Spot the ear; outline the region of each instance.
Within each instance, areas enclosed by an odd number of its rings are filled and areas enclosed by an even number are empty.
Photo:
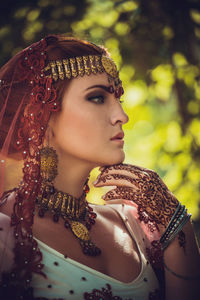
[[[49,123],[45,133],[44,141],[44,145],[46,146],[50,146],[52,143],[53,139],[55,135],[54,136],[53,125],[52,127]]]
[[[47,138],[51,139],[55,136],[54,131],[55,126],[57,118],[55,113],[52,113],[49,120],[48,125],[46,132],[45,137],[49,137]]]

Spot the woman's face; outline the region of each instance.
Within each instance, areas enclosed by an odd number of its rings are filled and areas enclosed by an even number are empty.
[[[108,165],[120,163],[124,160],[123,141],[123,136],[122,125],[128,121],[128,117],[123,110],[119,99],[116,99],[113,93],[109,93],[107,89],[110,85],[106,73],[93,75],[80,77],[73,79],[67,87],[63,96],[61,111],[53,116],[50,122],[50,127],[53,132],[53,144],[60,155],[65,155],[67,158],[85,162],[92,165],[90,166],[92,167]],[[113,138],[120,133],[119,138]]]

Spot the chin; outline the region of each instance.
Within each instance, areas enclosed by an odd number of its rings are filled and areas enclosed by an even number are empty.
[[[123,162],[125,158],[125,153],[122,151],[123,152],[119,153],[116,155],[111,156],[107,164],[105,165],[113,165],[123,163]]]

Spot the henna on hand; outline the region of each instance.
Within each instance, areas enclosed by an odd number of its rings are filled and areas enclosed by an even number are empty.
[[[157,223],[166,227],[175,211],[178,204],[178,201],[174,195],[169,191],[167,187],[157,173],[151,170],[133,165],[125,164],[120,164],[118,165],[107,166],[103,168],[100,168],[101,172],[95,184],[96,187],[105,186],[117,186],[108,192],[107,192],[103,198],[107,201],[119,199],[123,202],[125,200],[133,201],[138,207],[138,212],[140,216],[145,213],[147,213],[149,217]]]

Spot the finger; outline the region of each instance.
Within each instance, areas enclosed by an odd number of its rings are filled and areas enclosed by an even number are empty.
[[[128,169],[129,168],[135,168],[136,170],[143,171],[151,171],[150,169],[146,169],[146,168],[130,164],[121,163],[119,164],[110,165],[104,166],[99,168],[100,171],[112,169],[117,169],[121,167],[124,167]]]
[[[107,205],[112,204],[110,205],[114,204],[118,204],[125,205],[133,206],[137,208],[138,207],[137,204],[131,201],[129,201],[122,199],[114,199],[116,200],[112,200],[106,201],[105,205]]]
[[[135,167],[133,165],[123,164],[115,164],[117,165],[112,165],[99,168],[99,169],[101,172],[101,174],[106,174],[111,172],[112,174],[113,170],[116,174],[115,170],[116,172],[116,170],[119,171],[123,170],[127,171],[132,170],[130,169]]]
[[[93,183],[95,187],[110,186],[124,186],[133,187],[138,185],[137,179],[133,178],[130,177],[125,175],[119,174],[108,174],[97,178],[97,180]]]
[[[105,170],[110,168],[111,167],[113,166],[111,165],[107,165],[109,166],[105,166],[99,167],[99,171],[104,172]]]
[[[107,192],[102,198],[106,201],[108,201],[118,199],[124,199],[132,201],[134,198],[135,193],[134,189],[130,187],[121,186],[119,187],[118,185],[118,187]]]
[[[102,166],[99,170],[102,172],[99,175],[99,177],[103,176],[107,174],[121,174],[129,176],[135,178],[143,178],[146,176],[148,176],[149,178],[148,170],[143,168],[132,165],[126,164],[116,164],[118,165],[114,165],[103,167]]]
[[[116,186],[118,187],[114,188],[106,193],[102,198],[107,202],[114,200],[118,200],[118,199],[129,202],[129,203],[133,201],[134,205],[140,205],[144,204],[145,200],[141,194],[141,192],[136,188],[124,186]]]
[[[106,205],[109,204],[125,204],[123,199],[116,199],[112,200],[106,201]]]

